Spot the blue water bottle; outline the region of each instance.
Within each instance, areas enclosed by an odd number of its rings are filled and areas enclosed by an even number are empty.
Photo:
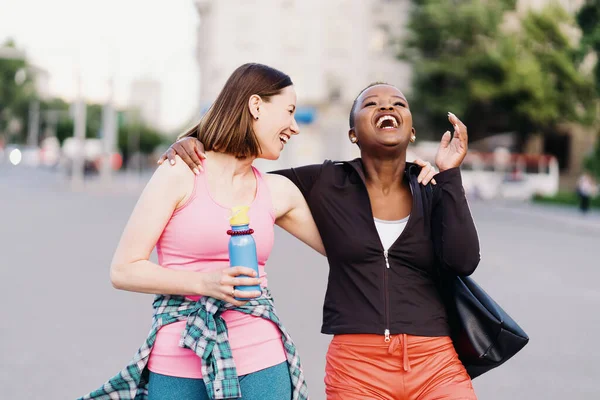
[[[252,235],[253,231],[249,226],[249,206],[232,207],[232,215],[230,219],[231,230],[227,232],[230,236],[228,250],[229,248],[230,267],[241,266],[251,268],[256,271],[256,277],[259,277],[259,273],[256,246],[254,239]],[[259,284],[254,286],[236,286],[235,289],[241,291],[262,291]],[[246,299],[241,299],[235,298],[238,300],[248,300]]]

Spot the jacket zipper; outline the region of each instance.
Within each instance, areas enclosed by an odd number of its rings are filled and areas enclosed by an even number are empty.
[[[384,329],[385,341],[386,343],[390,342],[390,332],[389,328],[390,324],[389,307],[388,272],[390,268],[389,260],[388,255],[388,250],[384,250],[384,254],[385,262],[386,266],[384,272],[384,295],[385,301],[384,305],[385,317],[385,331]]]

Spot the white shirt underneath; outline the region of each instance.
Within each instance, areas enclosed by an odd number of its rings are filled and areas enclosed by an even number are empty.
[[[396,241],[403,231],[405,229],[409,216],[408,216],[403,219],[394,221],[381,220],[376,218],[374,218],[376,228],[383,246],[384,250],[388,251],[392,244]]]

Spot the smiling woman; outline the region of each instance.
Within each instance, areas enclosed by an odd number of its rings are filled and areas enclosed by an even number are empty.
[[[237,69],[228,80],[215,101],[201,121],[185,133],[181,137],[195,137],[205,144],[205,150],[231,153],[238,158],[254,157],[259,156],[266,159],[277,159],[280,152],[291,136],[300,133],[294,117],[296,102],[296,95],[290,77],[274,69],[260,69],[254,64],[246,64]],[[260,85],[266,79],[273,81],[269,86]]]
[[[364,89],[355,100],[351,109],[349,121],[351,129],[349,135],[352,142],[360,145],[362,140],[356,134],[356,129],[357,118],[365,114],[369,115],[375,128],[379,131],[389,133],[384,139],[391,143],[398,144],[397,140],[403,137],[407,139],[406,143],[416,141],[415,130],[412,126],[412,115],[410,112],[407,99],[398,89],[393,86],[382,83],[375,83]],[[372,88],[378,88],[377,92],[373,93]],[[366,136],[363,140],[369,140]]]
[[[84,399],[115,398],[161,400],[175,399],[204,400],[211,398],[238,398],[242,390],[244,398],[270,400],[307,399],[307,390],[296,349],[276,314],[267,285],[266,264],[274,242],[274,223],[324,254],[319,233],[301,192],[290,180],[280,176],[263,176],[252,164],[256,158],[277,159],[287,140],[299,133],[295,119],[296,95],[290,76],[263,64],[244,64],[234,71],[206,116],[183,136],[199,138],[205,142],[208,156],[202,171],[195,169],[193,174],[182,162],[172,168],[166,164],[158,168],[137,203],[116,250],[111,267],[111,281],[116,289],[157,294],[152,332],[131,365],[97,391],[87,395]],[[252,269],[230,264],[228,245],[229,220],[234,206],[248,206],[257,252],[258,274]],[[236,286],[262,286],[260,291],[239,291]],[[149,260],[154,246],[158,254],[158,265]],[[221,351],[205,354],[205,349],[215,346]]]
[[[453,346],[447,312],[438,289],[438,269],[443,268],[457,275],[470,275],[479,264],[479,241],[464,193],[459,167],[466,155],[468,142],[466,126],[453,114],[448,113],[448,119],[455,129],[452,135],[448,130],[443,136],[435,159],[439,173],[429,164],[419,160],[417,164],[406,162],[407,148],[416,137],[409,103],[399,88],[377,82],[360,92],[351,108],[349,138],[360,147],[361,157],[355,160],[311,165],[273,172],[290,179],[303,193],[322,236],[330,268],[323,312],[322,333],[334,335],[326,356],[326,388],[328,400],[390,399],[399,400],[476,400],[470,379]],[[175,149],[179,155],[194,153],[201,145],[197,140],[185,140],[173,145],[161,159],[173,159]],[[422,188],[434,177],[438,183],[434,188]],[[200,164],[199,160],[187,162],[191,169]]]

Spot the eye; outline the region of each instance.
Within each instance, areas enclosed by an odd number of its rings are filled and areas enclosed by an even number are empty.
[[[376,103],[372,101],[367,103],[363,106],[365,107],[374,106],[376,105]]]
[[[406,107],[406,104],[402,102],[397,102],[393,105],[397,106]]]

